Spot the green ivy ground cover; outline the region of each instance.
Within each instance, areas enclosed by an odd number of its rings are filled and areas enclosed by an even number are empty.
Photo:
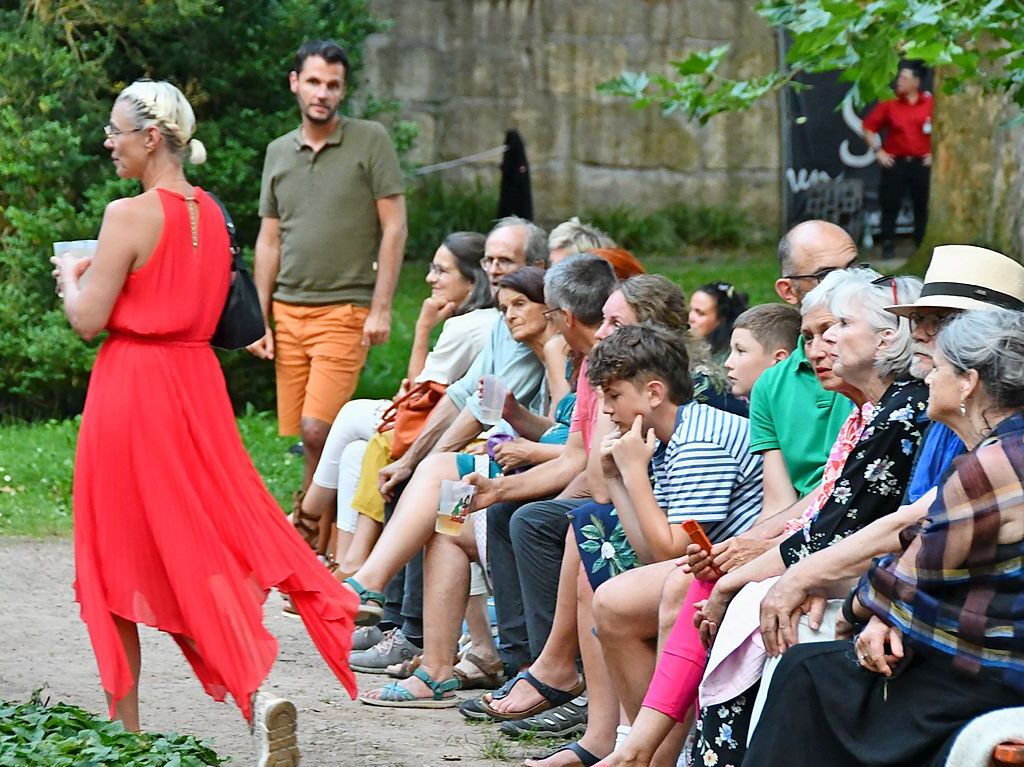
[[[199,767],[224,764],[228,761],[194,737],[169,734],[127,732],[120,723],[103,720],[79,708],[61,703],[49,706],[35,696],[30,702],[19,704],[0,701],[0,767]]]

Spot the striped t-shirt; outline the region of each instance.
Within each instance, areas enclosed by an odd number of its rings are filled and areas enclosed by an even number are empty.
[[[712,542],[720,542],[746,531],[754,522],[762,507],[762,457],[749,451],[749,420],[743,417],[691,401],[679,407],[675,430],[667,445],[661,445],[652,459],[655,500],[666,513],[670,524],[678,524],[689,518],[700,522]]]

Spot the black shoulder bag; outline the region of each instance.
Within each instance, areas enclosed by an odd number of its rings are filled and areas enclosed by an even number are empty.
[[[206,192],[221,209],[229,236],[232,256],[232,268],[231,281],[226,302],[211,340],[211,345],[228,350],[236,350],[244,348],[261,339],[265,333],[265,324],[256,287],[241,255],[241,249],[237,241],[236,228],[230,215],[223,203],[212,193]]]

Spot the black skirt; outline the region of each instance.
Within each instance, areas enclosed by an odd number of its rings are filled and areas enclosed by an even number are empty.
[[[972,718],[992,710],[1021,704],[1024,695],[996,680],[992,674],[966,675],[953,667],[951,658],[936,652],[919,652],[904,660],[889,679],[859,667],[851,640],[794,646],[786,652],[774,675],[766,704],[742,764],[746,767],[928,767],[942,765],[953,735]]]

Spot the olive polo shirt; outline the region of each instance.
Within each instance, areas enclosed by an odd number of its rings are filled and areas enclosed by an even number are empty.
[[[805,354],[803,340],[799,339],[793,353],[786,359],[764,371],[753,386],[750,401],[750,451],[756,453],[780,449],[793,485],[799,496],[803,497],[820,483],[827,458],[841,427],[850,414],[852,402],[844,396],[823,390]]]
[[[274,140],[267,146],[260,193],[259,216],[280,219],[280,263],[273,299],[290,304],[305,305],[352,304],[370,306],[376,275],[375,269],[382,231],[376,207],[377,199],[404,193],[404,181],[395,150],[385,128],[376,122],[342,117],[322,150],[316,152],[303,141],[299,128]]]

